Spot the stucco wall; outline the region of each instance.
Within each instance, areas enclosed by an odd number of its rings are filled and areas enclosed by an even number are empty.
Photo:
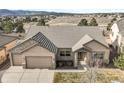
[[[22,65],[22,63],[24,63],[26,62],[25,59],[26,56],[52,56],[52,59],[53,59],[53,64],[55,60],[55,54],[51,52],[48,50],[37,45],[34,46],[31,48],[23,52],[23,53],[20,53],[20,54],[13,54],[13,61],[15,63],[15,65]],[[18,59],[17,58],[18,58]],[[17,64],[16,64],[17,63]]]
[[[4,47],[3,49],[0,49],[0,64],[2,64],[6,59],[6,55]]]
[[[12,58],[12,65],[18,66],[22,65],[23,59],[22,55],[20,54],[11,54]]]
[[[116,23],[114,23],[111,28],[111,31],[110,38],[112,42],[113,43],[116,39],[118,35],[119,31],[118,27]]]
[[[122,36],[119,32],[119,29],[117,24],[115,23],[114,23],[111,28],[111,32],[110,37],[112,44],[115,48],[117,46],[120,47],[121,46]]]
[[[88,43],[84,46],[86,46],[92,49],[92,51],[100,51],[105,53],[104,57],[105,61],[107,59],[109,59],[109,52],[110,52],[108,48],[99,43],[95,41],[93,41]]]

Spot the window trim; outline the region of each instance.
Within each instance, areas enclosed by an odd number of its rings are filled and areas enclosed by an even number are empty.
[[[105,53],[102,51],[94,51],[92,54],[92,58],[95,59],[104,59]],[[103,56],[104,57],[100,58],[101,54]],[[97,56],[98,57],[95,57],[95,53]]]
[[[59,56],[67,57],[71,56],[71,51],[69,50],[60,50]],[[62,54],[62,52],[63,52],[63,53]],[[67,54],[67,52],[68,52],[68,53]]]

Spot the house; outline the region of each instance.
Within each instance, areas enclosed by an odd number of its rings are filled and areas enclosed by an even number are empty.
[[[124,19],[122,19],[118,21],[113,24],[111,28],[111,34],[110,35],[111,43],[114,48],[117,52],[118,54],[122,52],[122,49],[124,45]]]
[[[0,33],[0,65],[4,62],[6,62],[4,61],[8,58],[9,52],[8,52],[13,46],[14,48],[17,38],[15,37],[5,35],[1,35]]]
[[[31,26],[31,27],[27,34],[25,38],[18,43],[15,47],[11,49],[10,53],[10,57],[11,63],[13,66],[22,66],[26,68],[49,68],[53,69],[58,68],[77,68],[84,64],[92,65],[95,63],[99,63],[108,62],[109,56],[109,47],[105,41],[105,38],[103,37],[101,29],[98,28],[100,27],[89,27],[69,26],[53,26],[47,27],[35,26]]]

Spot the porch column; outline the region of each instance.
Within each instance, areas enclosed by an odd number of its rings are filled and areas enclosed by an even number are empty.
[[[56,62],[55,58],[53,58],[52,63],[52,68],[50,69],[55,69],[56,67]]]
[[[22,66],[25,70],[26,66],[26,56],[22,56],[23,62],[22,61]]]
[[[74,67],[77,67],[78,65],[78,56],[77,58],[78,53],[76,51],[74,54]]]
[[[13,61],[12,54],[13,53],[9,52],[10,64],[12,67],[13,65]]]

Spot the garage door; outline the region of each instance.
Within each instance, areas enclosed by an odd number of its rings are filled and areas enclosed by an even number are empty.
[[[27,59],[26,60],[27,64],[26,63],[27,67],[28,68],[48,68],[52,67],[52,57],[48,56],[29,56],[25,58]]]

